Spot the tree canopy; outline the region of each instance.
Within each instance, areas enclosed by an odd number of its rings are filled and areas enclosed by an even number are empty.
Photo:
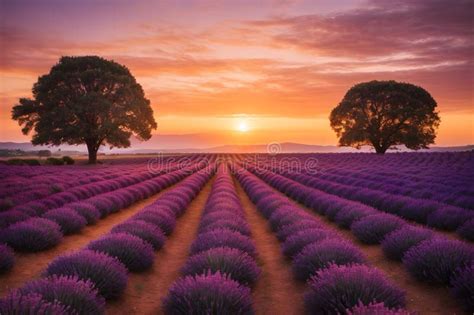
[[[149,100],[145,98],[144,91],[127,68],[113,61],[107,60],[97,56],[81,56],[79,57],[62,57],[57,64],[52,67],[49,73],[40,77],[33,87],[33,98],[21,98],[18,105],[13,106],[12,116],[22,127],[22,132],[27,135],[33,130],[32,143],[36,144],[59,145],[63,143],[75,145],[86,143],[89,153],[89,163],[95,163],[97,158],[97,152],[100,146],[108,144],[112,147],[130,147],[130,137],[134,135],[141,140],[147,140],[151,138],[151,130],[157,127]]]
[[[330,115],[331,126],[339,138],[339,145],[359,148],[363,145],[373,146],[376,152],[382,154],[395,145],[404,145],[408,148],[416,150],[427,147],[434,142],[436,135],[436,130],[440,122],[439,116],[436,111],[437,103],[427,91],[420,87],[412,84],[393,81],[371,81],[354,85],[346,94],[338,106],[333,109]]]

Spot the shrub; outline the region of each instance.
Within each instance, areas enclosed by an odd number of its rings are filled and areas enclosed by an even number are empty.
[[[133,219],[120,224],[113,227],[110,233],[125,233],[133,235],[138,237],[144,241],[148,242],[153,248],[155,250],[162,248],[166,239],[164,234],[159,228],[152,224],[141,220]]]
[[[22,159],[14,158],[6,161],[6,164],[9,165],[24,165],[35,166],[39,166],[40,164],[40,162],[36,159]]]
[[[125,289],[127,284],[128,273],[126,267],[119,261],[115,258],[103,253],[85,249],[74,253],[58,257],[51,262],[44,273],[47,276],[76,276],[82,280],[90,280],[101,295],[106,299],[114,299],[119,297]]]
[[[402,309],[390,309],[386,307],[383,303],[373,303],[366,305],[360,303],[351,309],[346,309],[347,315],[412,315],[412,313],[406,310]]]
[[[353,223],[358,220],[369,215],[377,214],[377,211],[363,206],[354,206],[352,207],[348,207],[344,208],[337,212],[334,220],[340,227],[345,228],[350,228]]]
[[[46,159],[45,164],[48,165],[63,165],[64,163],[64,161],[63,160],[59,158],[50,157]]]
[[[252,286],[255,282],[260,274],[260,270],[253,258],[246,253],[238,249],[225,247],[220,247],[207,250],[191,256],[181,270],[182,274],[186,276],[203,274],[209,270],[213,273],[218,272],[228,275],[232,279],[246,286]]]
[[[458,268],[462,268],[470,264],[474,261],[474,248],[470,245],[463,242],[437,238],[424,241],[408,250],[403,258],[403,263],[409,272],[416,278],[420,280],[434,283],[449,284],[450,279]]]
[[[454,230],[460,226],[468,220],[474,218],[472,211],[470,210],[446,206],[448,207],[443,207],[433,212],[428,216],[427,225],[435,228],[447,230]]]
[[[133,216],[134,219],[142,220],[146,222],[150,223],[156,226],[162,230],[166,235],[170,235],[173,231],[176,225],[176,219],[167,213],[162,210],[161,211],[157,210],[147,211],[141,212]]]
[[[10,270],[13,266],[15,261],[13,250],[8,246],[3,244],[0,244],[0,274],[5,273]]]
[[[195,276],[187,276],[176,281],[171,287],[168,294],[163,301],[163,310],[165,314],[170,315],[205,314],[254,314],[252,307],[252,302],[250,289],[229,278],[229,277],[218,272],[214,274],[206,274]]]
[[[308,283],[309,287],[304,297],[306,310],[310,314],[344,314],[347,309],[351,309],[359,303],[365,304],[374,303],[381,303],[390,308],[397,308],[404,307],[405,303],[405,296],[404,292],[388,281],[377,269],[362,265],[347,265],[341,266],[333,265],[328,268],[320,271],[310,279]]]
[[[282,226],[278,232],[277,233],[277,238],[281,241],[283,242],[289,237],[296,233],[309,229],[318,229],[322,227],[320,223],[315,220],[305,219],[302,220],[294,223],[293,223]]]
[[[237,232],[226,229],[217,229],[212,231],[204,233],[198,235],[196,239],[191,246],[190,250],[190,254],[193,255],[206,250],[217,247],[225,247],[236,248],[241,250],[249,254],[250,256],[255,257],[256,253],[255,245],[250,238],[241,234]]]
[[[115,257],[126,266],[129,271],[142,271],[151,267],[153,263],[154,257],[153,247],[149,244],[138,237],[124,233],[115,233],[113,234],[109,234],[91,242],[87,247],[89,249],[98,251],[109,255],[110,256]]]
[[[44,250],[52,247],[58,244],[62,239],[62,233],[58,224],[50,220],[42,218],[30,218],[24,221],[16,223],[10,226],[2,232],[2,236],[5,242],[16,250],[21,251],[27,251],[34,252]]]
[[[294,259],[292,269],[297,280],[305,281],[318,271],[332,264],[338,265],[357,264],[362,264],[366,262],[364,256],[357,248],[350,244],[336,239],[328,239],[320,242],[311,244],[305,247]]]
[[[298,254],[304,247],[310,244],[319,242],[325,239],[331,237],[335,237],[331,233],[326,230],[320,229],[306,229],[291,236],[287,238],[285,242],[282,245],[282,251],[285,256],[292,258]]]
[[[417,245],[423,241],[429,239],[433,237],[433,232],[427,229],[417,228],[410,226],[405,226],[388,234],[381,243],[384,254],[389,258],[395,260],[401,260],[407,251],[412,247]]]
[[[457,271],[455,275],[451,280],[452,292],[457,299],[462,303],[465,309],[469,313],[474,313],[474,260],[470,265]]]
[[[58,208],[47,211],[42,217],[48,219],[57,223],[61,228],[61,230],[65,235],[79,232],[82,228],[86,226],[87,220],[83,217],[78,214],[74,210],[67,208]]]
[[[14,206],[14,202],[9,198],[2,198],[4,199],[0,199],[0,212],[5,211],[13,207]]]
[[[0,212],[0,230],[5,228],[11,225],[12,224],[19,222],[24,221],[30,217],[26,214],[17,210],[9,210],[4,212]]]
[[[466,222],[461,226],[457,229],[457,233],[462,237],[470,241],[474,241],[474,219],[472,219]]]
[[[68,165],[72,165],[75,164],[75,160],[72,158],[68,156],[63,156],[62,159],[64,163]]]
[[[54,276],[42,279],[34,280],[26,284],[18,290],[23,295],[33,294],[38,294],[46,301],[52,303],[58,302],[69,307],[71,312],[76,312],[79,314],[104,314],[105,310],[105,300],[97,294],[98,292],[90,281],[82,281],[76,277],[62,276]]]
[[[212,223],[208,224],[204,226],[199,229],[199,233],[204,233],[217,229],[222,228],[227,229],[241,233],[243,235],[250,236],[251,232],[249,226],[245,224],[243,224],[237,220],[229,219],[220,219],[222,220],[217,220]]]
[[[29,294],[22,294],[18,291],[13,291],[5,297],[0,300],[0,314],[23,315],[54,315],[66,315],[71,313],[70,308],[57,302],[49,302],[43,299],[41,295],[33,293]]]
[[[68,205],[67,208],[70,208],[77,212],[80,215],[86,219],[88,225],[94,224],[100,219],[101,215],[101,214],[97,208],[91,204],[86,202],[76,202],[78,203],[73,203]]]
[[[401,228],[404,224],[403,220],[392,215],[384,214],[376,214],[367,216],[353,223],[351,227],[351,230],[358,239],[364,243],[369,244],[379,244],[384,238],[387,234]]]

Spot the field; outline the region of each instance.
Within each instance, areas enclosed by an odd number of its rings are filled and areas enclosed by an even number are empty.
[[[450,153],[336,154],[218,154],[168,155],[160,157],[115,158],[101,165],[43,166],[0,166],[0,314],[223,314],[295,314],[469,314],[474,312],[474,152]]]

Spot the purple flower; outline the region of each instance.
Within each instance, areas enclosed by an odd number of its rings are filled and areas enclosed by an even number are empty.
[[[30,218],[24,221],[16,223],[10,226],[2,232],[2,236],[5,242],[16,250],[23,251],[28,251],[32,252],[44,250],[52,247],[58,244],[62,239],[62,234],[59,225],[53,221],[42,218]]]
[[[2,244],[0,244],[0,274],[5,273],[10,270],[13,266],[15,261],[15,259],[13,251],[9,246]]]
[[[417,245],[423,241],[432,238],[434,233],[430,229],[417,228],[412,226],[408,226],[403,227],[388,234],[381,243],[384,254],[389,258],[395,260],[401,260],[406,252],[412,247]]]
[[[76,312],[79,314],[105,314],[105,300],[98,293],[91,282],[81,280],[76,277],[62,276],[51,276],[53,277],[35,280],[27,283],[18,290],[22,295],[39,294],[43,300],[52,303],[58,302],[69,307],[71,312]]]
[[[403,263],[410,273],[416,278],[420,280],[435,283],[448,284],[455,271],[471,264],[474,260],[474,247],[469,244],[459,241],[437,238],[424,241],[408,250],[403,258]]]
[[[364,264],[366,260],[363,254],[354,246],[350,243],[335,239],[327,239],[317,243],[313,243],[303,248],[301,252],[293,259],[293,272],[296,278],[301,281],[305,281],[318,271],[331,265]]]
[[[246,286],[252,286],[257,279],[260,273],[260,269],[253,258],[246,253],[238,249],[225,247],[217,247],[201,252],[190,257],[181,270],[182,274],[186,276],[203,274],[209,270],[213,273],[218,272],[228,275],[232,279]]]
[[[115,257],[126,266],[129,271],[142,271],[151,267],[154,260],[154,254],[153,247],[148,243],[137,237],[130,234],[122,233],[112,233],[104,236],[88,244],[87,248],[96,251],[102,252],[112,257]]]
[[[334,235],[326,230],[317,228],[315,229],[308,229],[298,232],[293,235],[288,237],[282,245],[282,251],[285,256],[292,258],[300,253],[301,250],[306,246],[310,244],[319,242],[327,238],[335,237]]]
[[[75,202],[77,203],[72,203],[67,205],[67,208],[71,208],[75,211],[80,215],[86,219],[88,225],[93,224],[94,224],[100,219],[101,215],[101,214],[97,208],[90,203],[84,202]]]
[[[219,247],[227,247],[236,248],[241,250],[249,254],[250,256],[255,257],[256,255],[256,249],[254,244],[252,240],[248,237],[243,235],[238,232],[233,231],[226,229],[217,229],[205,233],[199,234],[191,246],[190,253],[192,255],[212,248]]]
[[[161,210],[148,210],[142,211],[133,216],[134,219],[141,220],[154,225],[161,229],[166,235],[170,235],[173,231],[176,225],[176,221],[175,217],[170,215],[165,210],[159,209]]]
[[[74,253],[58,257],[51,262],[44,273],[47,276],[57,275],[58,276],[76,276],[82,280],[90,280],[101,295],[106,299],[114,299],[119,297],[123,292],[127,284],[128,272],[125,266],[118,260],[106,254],[89,250],[81,250]]]
[[[351,309],[346,309],[347,315],[413,315],[412,313],[406,310],[402,309],[390,309],[385,306],[384,303],[373,303],[366,305],[360,303]]]
[[[308,281],[308,289],[304,296],[306,309],[309,314],[344,314],[347,309],[351,309],[359,303],[365,304],[374,303],[381,303],[390,308],[397,308],[404,307],[405,303],[405,293],[400,289],[386,279],[381,272],[374,268],[363,265],[345,265],[341,266],[333,265],[328,268],[321,270]]]
[[[462,302],[465,308],[468,313],[474,313],[474,261],[469,265],[464,268],[459,269],[453,277],[451,281],[452,291],[455,297]]]
[[[138,237],[147,242],[156,250],[160,249],[164,244],[166,238],[163,232],[159,228],[152,224],[146,222],[142,220],[135,219],[131,219],[113,227],[110,233],[125,233],[133,235]]]
[[[42,217],[48,219],[57,223],[61,228],[61,230],[65,235],[79,232],[87,223],[86,219],[78,214],[74,210],[67,208],[58,208],[47,211]]]
[[[166,315],[208,314],[237,314],[241,315],[254,314],[250,289],[231,279],[227,276],[218,272],[214,274],[209,273],[196,276],[187,276],[176,281],[171,287],[168,294],[163,301],[163,310]]]
[[[279,240],[284,242],[286,239],[296,233],[300,232],[304,230],[313,229],[318,229],[322,227],[322,226],[318,221],[310,219],[304,219],[299,221],[282,226],[278,232],[277,231],[277,236]]]
[[[384,238],[387,234],[396,230],[400,228],[405,224],[403,220],[395,216],[387,214],[376,214],[367,216],[355,222],[351,226],[351,230],[356,237],[361,241],[367,244],[379,244]]]
[[[34,293],[28,294],[21,294],[18,290],[12,292],[0,300],[0,314],[17,314],[52,315],[66,315],[71,314],[71,308],[62,304],[57,301],[49,302],[43,299],[43,297],[39,294]]]

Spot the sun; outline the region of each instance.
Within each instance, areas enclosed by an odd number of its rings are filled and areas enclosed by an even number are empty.
[[[237,126],[237,130],[240,132],[247,132],[249,129],[249,127],[246,121],[243,120],[239,122]]]

